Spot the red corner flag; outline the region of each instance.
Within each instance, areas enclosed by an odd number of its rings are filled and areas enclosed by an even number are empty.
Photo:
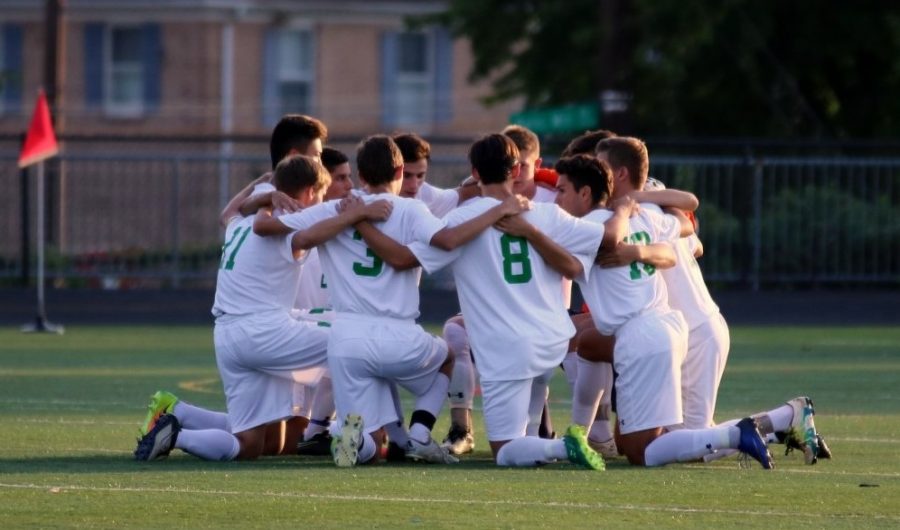
[[[51,122],[49,108],[44,91],[40,90],[35,109],[18,162],[20,168],[39,162],[56,155],[58,151],[58,146]]]

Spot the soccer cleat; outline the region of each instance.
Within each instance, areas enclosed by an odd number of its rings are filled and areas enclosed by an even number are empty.
[[[138,441],[134,454],[135,460],[148,461],[165,458],[175,446],[178,434],[181,429],[180,425],[176,417],[170,414],[163,414],[155,423],[152,429]]]
[[[336,467],[353,467],[357,465],[358,461],[358,455],[363,433],[363,420],[360,415],[349,413],[346,417],[340,434],[331,438],[331,451]]]
[[[459,463],[459,459],[449,453],[448,449],[439,445],[431,438],[427,444],[422,443],[410,438],[406,445],[406,458],[416,462],[422,462],[438,464],[454,464]]]
[[[145,436],[154,426],[162,414],[171,414],[178,399],[175,395],[167,391],[160,390],[151,396],[146,415],[143,423],[139,428],[140,435]]]
[[[790,428],[786,433],[785,439],[786,449],[786,454],[795,448],[803,451],[806,464],[811,465],[816,463],[819,455],[819,439],[814,422],[814,407],[811,398],[801,396],[786,402],[793,408],[793,417]]]
[[[441,445],[448,450],[450,454],[457,455],[472,453],[475,447],[473,433],[468,430],[457,425],[452,425],[446,437]]]
[[[314,435],[308,440],[302,440],[297,443],[297,454],[305,456],[327,456],[331,454],[331,448],[332,438],[329,432],[325,431]]]
[[[832,454],[823,437],[819,434],[817,434],[818,452],[817,457],[823,459],[832,459]]]
[[[754,418],[748,417],[739,421],[736,425],[740,431],[739,443],[737,448],[743,455],[744,459],[752,458],[759,462],[764,469],[774,469],[774,463],[771,454],[768,450],[766,442],[759,430],[759,426]]]
[[[605,470],[605,463],[602,456],[590,447],[584,428],[578,425],[570,425],[567,429],[563,437],[567,455],[570,462],[590,469],[600,471]]]
[[[614,438],[603,442],[593,440],[589,438],[587,440],[589,446],[603,457],[604,460],[614,459],[620,456]]]

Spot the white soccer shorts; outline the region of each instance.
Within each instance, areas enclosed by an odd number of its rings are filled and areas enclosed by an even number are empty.
[[[682,368],[682,394],[684,427],[690,429],[700,429],[714,426],[714,415],[718,390],[725,367],[730,347],[730,337],[727,324],[721,314],[716,312],[702,324],[689,331],[688,348]]]

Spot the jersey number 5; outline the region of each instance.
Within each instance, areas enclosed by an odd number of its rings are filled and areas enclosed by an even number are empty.
[[[232,270],[235,264],[235,258],[242,244],[253,228],[248,226],[242,230],[241,228],[236,229],[230,240],[223,245],[222,252],[222,256],[220,262],[220,269],[228,270]],[[233,244],[233,249],[229,254],[229,250]]]
[[[527,242],[524,237],[515,237],[504,233],[500,239],[502,258],[503,256],[503,273],[505,281],[510,284],[520,284],[529,282],[532,277],[532,271]]]
[[[366,255],[372,259],[371,265],[365,265],[359,262],[353,262],[353,272],[360,276],[375,277],[379,275],[383,268],[383,260],[375,254],[372,250],[367,247],[366,250]],[[358,231],[354,231],[353,238],[355,240],[362,240],[362,236]]]

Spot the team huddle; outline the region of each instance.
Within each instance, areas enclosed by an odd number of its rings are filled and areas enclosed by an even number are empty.
[[[769,442],[802,451],[807,465],[832,455],[814,426],[813,402],[805,395],[746,418],[714,423],[716,398],[729,350],[728,328],[706,287],[696,260],[703,248],[695,232],[696,197],[648,178],[649,156],[642,140],[594,130],[571,140],[552,171],[542,169],[538,136],[515,124],[475,141],[468,150],[472,173],[456,189],[440,189],[425,182],[431,146],[416,134],[372,135],[357,146],[356,163],[362,190],[353,189],[348,156],[323,144],[328,134],[324,123],[307,116],[287,115],[275,127],[269,144],[273,171],[252,182],[231,200],[220,217],[225,233],[213,307],[216,360],[225,393],[227,413],[202,409],[161,390],[152,396],[134,455],[137,460],[159,460],[176,448],[210,461],[292,454],[330,456],[340,468],[381,460],[453,464],[476,447],[471,411],[479,380],[486,438],[498,466],[535,466],[564,460],[594,470],[605,469],[604,459],[623,457],[640,466],[715,459],[739,453],[770,470],[774,465]],[[419,327],[419,276],[446,268],[453,274],[462,313],[447,320],[440,338]],[[548,417],[549,381],[561,366],[572,393],[571,425],[557,438]],[[431,432],[448,400],[451,428],[440,444]],[[573,280],[586,301],[583,308],[569,308]],[[403,410],[399,396],[401,386],[415,397],[411,415]]]

